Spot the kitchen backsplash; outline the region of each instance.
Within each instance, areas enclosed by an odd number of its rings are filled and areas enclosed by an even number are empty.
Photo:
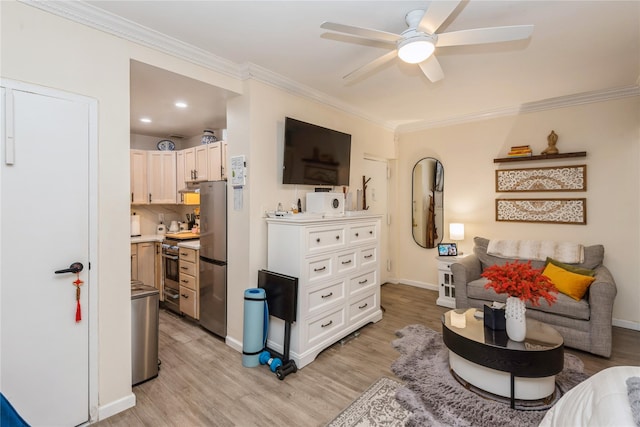
[[[176,205],[136,205],[131,207],[131,214],[135,213],[140,216],[140,230],[142,235],[156,234],[156,230],[157,226],[160,222],[159,214],[164,214],[164,224],[169,225],[174,220],[182,222],[187,222],[186,214],[190,214],[199,206]]]

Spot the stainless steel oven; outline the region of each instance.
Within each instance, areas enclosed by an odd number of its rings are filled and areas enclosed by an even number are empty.
[[[178,240],[170,239],[165,239],[162,245],[162,255],[163,281],[164,285],[163,289],[164,297],[164,306],[169,309],[177,313],[180,313],[179,301],[180,301],[179,290],[179,255]]]

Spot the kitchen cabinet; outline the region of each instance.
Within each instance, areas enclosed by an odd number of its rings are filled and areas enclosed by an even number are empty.
[[[208,170],[209,180],[213,181],[222,180],[222,169],[221,142],[217,141],[206,145],[207,152]]]
[[[131,244],[131,279],[141,281],[146,285],[152,286],[161,291],[161,242],[142,242]]]
[[[147,151],[147,166],[148,170],[147,177],[147,184],[149,196],[148,203],[153,204],[176,204],[176,153],[172,151]]]
[[[131,203],[134,204],[144,204],[148,203],[147,176],[147,151],[143,150],[138,150],[132,149],[130,152],[130,181]]]
[[[179,274],[180,292],[180,311],[185,314],[195,319],[199,319],[199,306],[198,302],[199,286],[199,261],[198,250],[180,247],[179,250],[179,266],[180,270]]]
[[[184,152],[184,170],[183,174],[185,182],[194,181],[205,181],[209,180],[208,175],[208,158],[207,145],[201,145],[190,149],[180,150]]]
[[[227,180],[227,143],[226,141],[222,141],[220,142],[221,146],[221,179],[223,180]]]
[[[381,320],[383,315],[380,306],[380,220],[378,216],[363,216],[312,220],[284,219],[268,219],[268,270],[298,278],[298,289],[296,321],[291,328],[290,358],[301,368],[312,362],[321,351],[367,324]],[[272,317],[270,321],[269,346],[278,352],[283,350],[284,322]]]
[[[178,204],[184,203],[184,198],[183,194],[178,192],[185,187],[185,182],[184,178],[185,170],[185,150],[176,151],[176,200]]]

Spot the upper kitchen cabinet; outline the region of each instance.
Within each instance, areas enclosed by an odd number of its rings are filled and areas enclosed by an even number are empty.
[[[205,146],[207,150],[208,168],[209,180],[214,181],[222,179],[221,168],[222,163],[221,160],[221,142],[217,141],[206,145]]]
[[[147,203],[154,204],[176,204],[176,153],[172,151],[147,151],[147,167],[148,171],[147,176],[147,183],[149,198]]]
[[[208,176],[208,156],[207,145],[202,145],[184,150],[184,175],[184,182],[197,182],[210,180]]]
[[[148,203],[147,176],[147,151],[143,150],[130,150],[130,181],[131,203],[134,204],[144,204]]]

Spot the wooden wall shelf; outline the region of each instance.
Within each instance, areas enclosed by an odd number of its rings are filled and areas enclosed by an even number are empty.
[[[562,153],[556,154],[546,154],[536,155],[525,157],[510,157],[498,158],[494,159],[494,163],[519,162],[524,161],[545,160],[549,160],[565,158],[586,157],[586,150],[581,152]]]

